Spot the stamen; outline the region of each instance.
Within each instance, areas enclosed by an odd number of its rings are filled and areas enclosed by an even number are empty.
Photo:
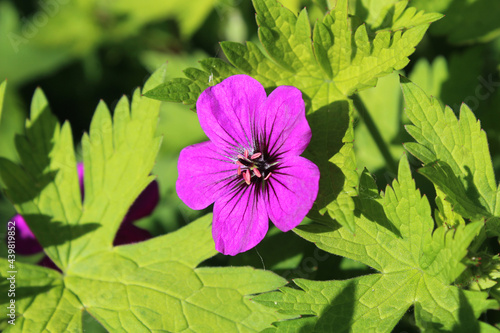
[[[248,159],[249,153],[247,149],[245,149],[244,152],[245,159]]]
[[[236,164],[240,166],[244,166],[243,162],[242,164],[238,159],[236,162]]]
[[[245,159],[245,157],[241,155],[237,155],[237,158],[240,159]]]
[[[250,159],[252,159],[252,160],[257,158],[261,156],[262,155],[259,151],[259,153],[254,153],[256,154],[251,155]]]
[[[250,185],[250,180],[251,176],[249,171],[248,170],[244,170],[246,171],[243,171],[243,177],[245,181],[248,184],[246,185]]]
[[[238,166],[237,171],[238,176],[242,175],[241,174],[241,168],[242,167]]]
[[[271,176],[271,172],[270,171],[264,179],[265,180],[266,180]]]
[[[258,177],[260,178],[261,176],[261,174],[259,170],[257,169],[259,168],[254,168],[256,169],[253,169],[254,174]]]

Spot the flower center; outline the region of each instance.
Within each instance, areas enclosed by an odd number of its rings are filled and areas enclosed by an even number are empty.
[[[255,180],[259,178],[265,181],[271,176],[271,172],[269,169],[274,165],[269,165],[264,159],[264,157],[261,152],[254,152],[251,156],[246,148],[244,151],[244,155],[237,155],[237,159],[236,163],[238,166],[237,172],[238,176],[242,176],[243,179],[247,185],[250,185],[253,178]]]

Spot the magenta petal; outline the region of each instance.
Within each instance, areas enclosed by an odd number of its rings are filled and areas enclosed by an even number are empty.
[[[29,255],[41,252],[44,250],[37,240],[22,216],[18,214],[14,216],[11,220],[15,223],[15,252],[24,255]],[[12,226],[9,223],[8,227]],[[8,232],[7,235],[8,238]]]
[[[215,243],[216,250],[227,255],[235,255],[239,253],[247,251],[257,245],[264,237],[267,232],[269,221],[264,201],[255,197],[260,194],[255,192],[255,186],[250,186],[244,185],[231,191],[226,195],[217,200],[214,206],[214,212],[212,232]]]
[[[155,179],[144,189],[131,206],[122,223],[126,224],[131,223],[147,216],[151,214],[156,207],[159,201],[159,188],[158,183]]]
[[[80,163],[77,163],[77,169],[79,180],[81,195],[82,202],[84,199],[84,166],[82,162],[78,162]]]
[[[199,96],[196,107],[201,127],[212,142],[218,147],[227,151],[242,150],[253,146],[252,130],[254,126],[256,112],[258,112],[261,105],[266,99],[266,94],[262,85],[256,80],[246,75],[236,75],[228,78],[216,85],[207,89]]]
[[[233,162],[211,142],[208,141],[183,148],[180,154],[178,164],[178,170],[179,176],[176,185],[177,194],[184,203],[189,207],[196,210],[205,208],[211,204],[225,192],[227,192],[227,184],[237,176],[237,165]]]
[[[290,153],[294,155],[300,155],[305,149],[309,143],[311,138],[311,131],[305,116],[305,105],[303,100],[301,91],[295,87],[287,86],[280,86],[271,93],[266,101],[262,106],[259,115],[259,125],[261,140],[266,140],[270,155],[278,153]]]
[[[318,168],[315,164],[304,158],[299,156],[288,157],[282,162],[278,170],[270,176],[268,183],[266,203],[269,216],[272,222],[281,230],[285,232],[290,230],[297,226],[301,222],[312,207],[318,192],[320,172]]]

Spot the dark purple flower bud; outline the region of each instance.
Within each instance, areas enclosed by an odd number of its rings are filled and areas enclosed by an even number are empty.
[[[38,265],[44,267],[53,269],[59,271],[61,271],[56,265],[48,256],[44,256],[38,263]]]
[[[39,243],[30,229],[22,216],[18,214],[13,217],[12,220],[15,224],[15,249],[16,253],[23,255],[30,255],[44,251],[42,247]]]
[[[150,215],[156,207],[159,201],[159,188],[158,183],[155,179],[154,181],[150,183],[138,197],[130,208],[125,217],[122,223],[122,227],[130,224],[133,222]],[[119,235],[117,233],[117,238]]]
[[[129,244],[144,241],[151,238],[151,234],[146,230],[137,227],[131,223],[129,224],[122,224],[119,229],[114,240],[114,246]]]

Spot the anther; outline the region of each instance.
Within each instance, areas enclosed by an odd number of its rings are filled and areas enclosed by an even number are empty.
[[[270,171],[264,179],[265,180],[266,180],[271,176],[271,172]]]
[[[245,149],[244,152],[245,159],[248,159],[249,153],[247,149]]]
[[[241,166],[238,166],[237,171],[238,176],[241,175]]]
[[[258,177],[259,177],[260,179],[261,175],[260,171],[256,168],[254,169],[253,170],[254,174]]]
[[[259,151],[259,153],[256,153],[250,156],[250,160],[251,158],[252,160],[257,158],[261,156],[262,155]]]
[[[246,171],[243,171],[243,177],[245,181],[248,184],[246,185],[250,185],[250,180],[251,176],[249,171],[248,170],[244,170]]]

